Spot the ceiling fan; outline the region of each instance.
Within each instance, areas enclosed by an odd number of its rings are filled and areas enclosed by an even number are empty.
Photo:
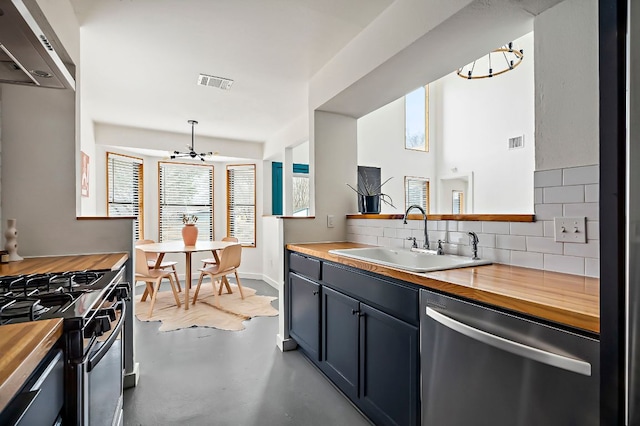
[[[192,131],[191,145],[186,147],[190,150],[187,152],[174,151],[170,158],[174,159],[182,157],[189,157],[193,159],[200,158],[200,160],[204,162],[206,157],[209,156],[215,155],[218,153],[211,152],[201,153],[197,153],[194,148],[194,126],[199,122],[195,120],[187,120],[190,125],[191,123]]]

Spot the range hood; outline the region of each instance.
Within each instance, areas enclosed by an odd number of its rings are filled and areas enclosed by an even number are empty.
[[[75,90],[75,67],[38,6],[35,0],[0,0],[0,83],[19,84],[40,87],[67,89]]]

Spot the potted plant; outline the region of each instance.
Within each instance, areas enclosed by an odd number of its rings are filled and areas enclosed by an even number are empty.
[[[381,192],[381,187],[394,177],[390,177],[379,185],[371,184],[367,178],[367,175],[359,173],[360,178],[357,189],[347,183],[347,186],[357,193],[361,198],[363,209],[363,214],[376,214],[380,213],[380,201],[394,208],[393,202],[390,196]]]
[[[197,240],[198,234],[198,229],[195,225],[198,219],[196,215],[183,213],[182,216],[182,221],[184,225],[182,232],[183,241],[186,246],[191,246],[195,245]]]

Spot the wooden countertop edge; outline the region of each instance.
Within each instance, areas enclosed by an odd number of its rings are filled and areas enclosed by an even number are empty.
[[[535,222],[535,215],[531,214],[465,214],[461,215],[445,214],[428,214],[427,216],[428,220],[444,220],[467,221],[489,221],[512,222]],[[405,215],[401,214],[348,214],[346,219],[403,219]],[[410,214],[408,217],[409,220],[424,220],[421,214]]]
[[[25,350],[28,354],[12,371],[5,380],[0,383],[0,411],[2,411],[24,384],[34,370],[62,335],[63,331],[63,320],[59,318],[28,323],[14,324],[3,326],[1,327],[12,327],[27,326],[28,324],[41,326],[42,330],[38,332],[33,331],[27,334],[33,338],[34,342],[28,342],[34,345],[33,349],[29,351]],[[3,357],[8,355],[3,353]]]
[[[595,333],[599,333],[600,325],[599,314],[591,314],[523,299],[513,295],[504,294],[498,291],[489,291],[472,287],[462,284],[433,277],[428,274],[418,274],[363,261],[342,257],[301,245],[287,244],[287,249],[367,271],[413,283],[430,289],[434,289],[458,296],[548,320]],[[471,268],[464,268],[475,271],[480,270],[483,266]],[[366,247],[366,245],[350,243],[354,247]],[[527,268],[510,267],[517,269],[527,270]]]

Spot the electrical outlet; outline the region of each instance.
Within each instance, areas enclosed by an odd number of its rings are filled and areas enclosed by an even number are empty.
[[[333,228],[334,226],[334,215],[327,215],[327,227],[329,228]]]
[[[586,234],[586,217],[556,217],[554,220],[554,233],[556,242],[583,243],[587,243]]]

